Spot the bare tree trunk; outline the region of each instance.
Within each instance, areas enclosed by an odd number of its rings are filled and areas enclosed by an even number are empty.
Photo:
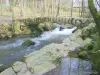
[[[23,1],[22,3],[22,0],[18,0],[18,5],[21,12],[20,13],[21,16],[23,16],[22,5]]]
[[[45,0],[43,0],[42,4],[43,6],[43,16],[45,16],[46,9],[45,8],[45,3],[46,5]]]
[[[81,17],[80,13],[81,15],[81,1],[77,2],[79,3],[79,17]]]
[[[1,12],[1,17],[3,14],[2,4],[2,0],[0,0],[0,4]]]
[[[85,18],[84,17],[84,10],[85,12],[84,7],[84,0],[82,0],[82,6],[81,17]]]
[[[6,0],[6,6],[9,6],[9,0]]]
[[[60,0],[58,2],[57,12],[56,17],[58,17],[60,8]]]
[[[71,7],[71,18],[73,15],[73,0],[72,0]]]
[[[54,18],[54,0],[52,0],[52,15]]]

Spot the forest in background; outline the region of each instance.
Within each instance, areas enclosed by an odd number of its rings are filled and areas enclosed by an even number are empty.
[[[90,17],[90,14],[87,15],[86,13],[89,13],[88,7],[87,0],[0,0],[0,14],[1,16],[5,16],[17,18],[28,18],[43,17]]]

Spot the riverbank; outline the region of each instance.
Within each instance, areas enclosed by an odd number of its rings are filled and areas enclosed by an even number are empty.
[[[0,39],[7,39],[12,38],[17,36],[28,35],[38,36],[39,35],[44,31],[46,31],[54,29],[55,28],[52,24],[54,23],[48,22],[39,23],[35,24],[32,20],[28,19],[26,20],[28,21],[20,21],[22,22],[18,21],[10,22],[11,23],[5,22],[1,22],[0,25]]]
[[[26,36],[18,37],[17,37],[7,40],[2,40],[0,43],[0,64],[3,64],[7,66],[11,66],[14,62],[20,60],[21,56],[22,58],[23,56],[28,54],[34,51],[38,50],[46,45],[53,43],[60,43],[69,35],[73,33],[71,32],[77,28],[75,27],[67,28],[66,26],[62,25],[61,25],[54,23],[53,25],[57,27],[52,30],[42,32],[41,35],[40,35],[37,37],[31,36],[33,35],[28,36],[24,37]]]
[[[20,62],[16,62],[12,65],[13,66],[9,68],[2,72],[1,75],[5,75],[9,74],[10,75],[14,75],[18,74],[19,75],[43,75],[47,72],[55,68],[59,65],[60,61],[61,56],[62,57],[66,57],[68,54],[68,52],[76,50],[78,48],[83,47],[87,44],[91,42],[91,39],[90,38],[86,38],[85,40],[81,37],[82,33],[82,28],[81,30],[79,29],[76,31],[71,35],[66,38],[62,43],[63,44],[57,44],[53,43],[44,47],[41,49],[37,51],[31,53],[23,57],[21,62],[19,61]],[[10,71],[12,72],[9,72]]]

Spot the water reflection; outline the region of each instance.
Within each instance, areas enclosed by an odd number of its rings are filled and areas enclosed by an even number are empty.
[[[97,72],[93,70],[92,69],[92,63],[91,65],[90,61],[80,60],[82,59],[77,58],[63,57],[61,58],[61,62],[60,66],[44,74],[45,75],[98,75],[98,72]]]
[[[77,58],[73,58],[65,57],[61,59],[61,68],[60,75],[90,75],[92,67],[91,63],[88,61],[82,60]]]

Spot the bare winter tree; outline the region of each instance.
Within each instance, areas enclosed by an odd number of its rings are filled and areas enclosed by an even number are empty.
[[[1,17],[3,13],[2,11],[3,7],[2,9],[2,0],[0,0],[0,5],[1,13]]]
[[[60,0],[58,0],[57,12],[56,17],[58,17],[60,8]]]
[[[73,14],[73,0],[72,0],[71,7],[71,18]]]

